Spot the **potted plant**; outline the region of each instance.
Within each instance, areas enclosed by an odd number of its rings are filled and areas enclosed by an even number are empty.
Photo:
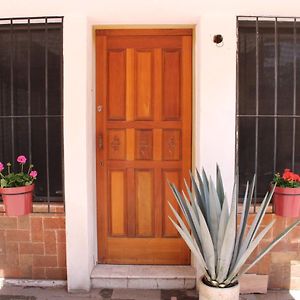
[[[17,156],[17,161],[20,165],[20,172],[17,173],[11,172],[11,163],[7,163],[7,174],[2,173],[5,169],[3,163],[0,162],[0,193],[2,196],[5,208],[5,211],[8,216],[19,216],[28,214],[32,212],[32,198],[34,187],[34,182],[37,176],[37,171],[31,169],[34,167],[31,163],[26,173],[24,170],[24,166],[27,160],[24,155]]]
[[[259,231],[260,225],[272,196],[274,188],[270,193],[267,193],[248,231],[246,231],[249,212],[253,195],[255,178],[253,180],[251,185],[247,184],[239,226],[237,223],[237,204],[238,200],[237,185],[235,182],[234,186],[230,208],[224,192],[221,174],[217,166],[217,172],[216,187],[211,178],[209,180],[203,170],[201,177],[198,171],[196,171],[197,180],[191,174],[192,190],[187,186],[189,185],[185,182],[187,194],[183,191],[181,194],[174,184],[170,183],[171,188],[178,203],[182,214],[178,213],[173,206],[169,203],[176,220],[170,219],[194,255],[203,274],[202,280],[200,282],[199,291],[201,300],[239,300],[239,278],[255,264],[283,238],[287,234],[300,223],[300,220],[296,222],[287,228],[277,237],[262,251],[258,255],[249,265],[245,265],[246,261],[257,246],[274,224],[275,220]]]
[[[273,199],[275,210],[275,214],[286,217],[300,217],[300,177],[298,174],[294,173],[289,169],[285,169],[281,177],[280,173],[276,173],[273,180],[272,185],[276,185],[274,192]]]

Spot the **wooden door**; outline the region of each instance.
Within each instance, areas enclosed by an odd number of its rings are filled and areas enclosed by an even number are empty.
[[[181,188],[183,184],[183,178],[189,178],[189,170],[191,166],[191,110],[192,88],[192,30],[188,29],[176,30],[96,30],[96,95],[97,115],[96,119],[97,161],[98,247],[98,262],[103,263],[140,264],[189,264],[190,258],[189,251],[168,218],[172,214],[168,205],[168,200],[178,209],[168,186],[167,180],[175,183]]]

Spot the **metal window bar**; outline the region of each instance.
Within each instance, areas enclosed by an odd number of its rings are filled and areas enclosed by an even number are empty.
[[[60,74],[62,74],[63,74],[63,27],[61,27],[60,32],[60,43],[61,47],[60,48]],[[61,75],[60,80],[60,91],[61,93],[60,96],[63,101],[63,76]],[[64,199],[64,169],[62,166],[62,182],[61,182],[63,197],[63,201]],[[64,157],[64,144],[62,141],[61,145],[61,151],[62,163],[63,165]],[[61,123],[61,128],[62,140],[63,142],[64,138],[63,121],[63,119]],[[64,114],[63,106],[63,102],[62,100],[61,103],[61,109],[62,117]],[[63,210],[65,213],[65,204],[63,207],[64,210]]]
[[[274,45],[275,49],[274,64],[274,80],[275,84],[274,93],[274,116],[276,116],[278,111],[278,34],[277,21],[277,17],[275,18],[274,29]],[[274,174],[276,170],[277,160],[276,162],[277,156],[277,117],[274,117],[274,145],[273,164],[273,172]]]
[[[47,206],[47,213],[51,212],[50,178],[49,163],[49,119],[58,117],[61,118],[61,132],[63,133],[63,87],[63,78],[62,74],[63,68],[63,16],[54,16],[50,17],[46,17],[30,17],[4,18],[0,18],[0,26],[1,30],[9,30],[10,34],[10,105],[11,115],[4,115],[0,116],[0,119],[11,119],[12,151],[11,155],[15,158],[15,148],[14,144],[15,138],[15,119],[22,118],[27,118],[28,129],[29,161],[32,161],[31,138],[32,140],[31,124],[32,118],[45,118],[46,137],[45,135],[46,147],[45,151],[46,157],[46,184],[47,194],[46,198]],[[31,46],[31,30],[33,26],[37,28],[45,30],[45,115],[31,115]],[[14,99],[14,56],[15,50],[13,46],[14,44],[14,34],[15,30],[23,30],[27,31],[28,38],[27,45],[27,115],[22,115],[20,116],[15,114]],[[57,25],[60,30],[60,49],[59,53],[60,57],[60,80],[61,114],[57,115],[48,115],[48,67],[48,27],[50,26]],[[62,189],[63,211],[65,211],[64,198],[64,178],[63,165],[62,166]],[[62,160],[62,165],[63,163],[63,139],[61,142]]]
[[[50,187],[49,166],[49,125],[48,119],[46,116],[45,120],[46,136],[45,135],[46,143],[46,154],[45,152],[46,158],[46,183],[47,193],[48,211],[50,211]],[[49,19],[45,18],[45,113],[47,117],[48,115],[48,20]]]
[[[31,36],[30,23],[30,19],[27,20],[28,24],[28,36],[27,55],[27,80],[28,96],[27,100],[28,102],[28,106],[27,104],[28,110],[28,116],[32,115],[31,114],[31,107],[30,103],[31,97],[31,83],[30,85],[31,70],[30,65],[31,67]],[[28,135],[29,155],[29,161],[32,162],[32,158],[31,139],[31,134],[32,136],[31,129],[31,119],[32,118],[28,117]]]
[[[297,44],[297,39],[296,22],[297,22],[296,18],[294,18],[293,27],[293,116],[296,116],[296,107],[297,91],[296,87],[297,79],[297,71],[296,73],[297,67],[297,54],[296,50]],[[296,138],[296,118],[293,118],[293,129],[292,154],[292,168],[294,171],[295,165],[295,158]]]
[[[239,120],[242,118],[251,118],[255,119],[255,157],[254,168],[256,175],[258,168],[258,126],[260,118],[274,118],[274,143],[273,166],[273,174],[276,170],[278,162],[277,152],[278,136],[277,137],[278,129],[278,119],[283,118],[291,118],[293,122],[292,137],[292,154],[291,161],[293,170],[295,166],[296,132],[296,121],[300,116],[296,111],[297,105],[297,25],[300,24],[298,17],[287,17],[243,16],[237,16],[237,30],[238,34],[237,51],[237,90],[236,113],[236,158],[235,162],[236,166],[236,174],[239,174],[239,148],[238,144],[239,138]],[[239,63],[239,51],[240,47],[239,34],[239,29],[243,21],[247,21],[247,26],[254,27],[256,32],[255,47],[255,67],[256,65],[255,80],[256,84],[255,91],[255,114],[247,113],[239,114],[240,95],[239,86],[239,76],[240,72]],[[274,26],[274,111],[273,115],[259,114],[259,99],[260,101],[259,86],[260,81],[259,72],[259,62],[260,58],[259,47],[259,41],[260,37],[259,26],[261,21],[266,22],[273,22]],[[293,114],[278,114],[278,67],[279,55],[278,51],[279,47],[278,40],[278,20],[280,17],[280,22],[286,22],[289,29],[293,29]],[[257,195],[257,183],[254,195],[254,204],[253,211],[257,211],[257,204],[258,200]],[[290,24],[292,19],[292,26]]]
[[[10,83],[11,90],[10,88],[11,96],[11,113],[13,116],[14,112],[14,71],[13,66],[14,62],[13,59],[14,55],[13,38],[13,20],[10,20],[10,75],[11,73],[10,80],[11,80]],[[15,140],[14,135],[15,130],[14,129],[14,118],[11,118],[11,126],[12,146],[12,157],[15,157],[15,153],[14,140]]]
[[[256,18],[255,23],[256,38],[255,40],[256,60],[255,58],[256,72],[256,77],[255,82],[256,82],[255,86],[256,88],[255,95],[256,109],[255,107],[256,115],[258,115],[259,111],[259,37],[259,27],[258,18]],[[256,116],[255,121],[255,162],[254,173],[257,174],[258,166],[257,162],[258,160],[258,128],[259,122],[258,124],[258,119]],[[256,212],[257,196],[257,178],[256,176],[256,181],[254,193],[254,213]]]

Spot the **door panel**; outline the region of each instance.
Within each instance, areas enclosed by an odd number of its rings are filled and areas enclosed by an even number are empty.
[[[188,179],[191,166],[191,94],[192,30],[97,30],[96,35],[96,93],[97,115],[96,119],[97,139],[97,189],[99,262],[104,263],[159,264],[188,264],[190,260],[189,251],[168,218],[171,213],[168,203],[169,200],[178,211],[178,206],[168,186],[167,180],[175,183],[180,189],[184,178]]]

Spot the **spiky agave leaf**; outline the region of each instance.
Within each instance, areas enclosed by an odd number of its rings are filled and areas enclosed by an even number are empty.
[[[192,205],[193,210],[196,211],[197,202],[195,201],[197,201],[195,197],[193,195],[192,191],[190,189],[188,184],[184,178],[184,180],[185,188],[188,193],[189,198]],[[197,215],[196,213],[196,215],[199,222],[199,219]],[[184,194],[184,191],[182,191],[182,194]]]
[[[209,186],[209,190],[210,210],[209,212],[210,216],[210,224],[209,222],[210,233],[213,240],[215,252],[216,256],[217,254],[217,243],[218,239],[219,223],[221,212],[221,208],[218,195],[214,185],[211,178],[210,177]]]
[[[264,216],[267,208],[272,198],[275,188],[274,186],[270,194],[267,192],[253,221],[246,237],[242,243],[241,247],[240,247],[237,260],[241,257],[248,247],[249,245],[253,240],[258,230]]]
[[[219,257],[220,256],[221,248],[222,247],[226,229],[227,223],[228,225],[229,213],[229,209],[226,197],[225,197],[221,213],[220,218],[218,235],[217,252],[217,257]]]
[[[244,238],[245,230],[247,226],[248,217],[254,190],[255,184],[256,176],[254,175],[249,191],[249,182],[247,182],[246,190],[245,193],[244,197],[243,206],[240,223],[238,230],[235,247],[233,256],[230,269],[231,271],[235,264]]]
[[[187,223],[193,223],[198,236],[200,240],[203,256],[206,262],[209,273],[213,281],[216,277],[215,271],[216,267],[215,264],[216,260],[214,252],[214,248],[212,240],[210,234],[203,216],[199,208],[194,211],[188,200],[184,194],[183,194],[186,205],[189,210],[191,218]],[[182,224],[180,220],[180,216],[174,212],[173,206],[169,203],[172,210],[178,221]]]
[[[205,256],[210,263],[209,264],[210,268],[209,268],[211,276],[211,279],[214,280],[216,279],[216,266],[217,258],[215,254],[213,242],[207,225],[204,216],[198,206],[197,209],[199,217],[199,221],[201,233],[201,244],[206,246],[202,248],[205,254]]]
[[[206,263],[202,255],[193,240],[193,238],[188,232],[184,232],[181,227],[179,227],[169,216],[169,218],[182,237],[187,244],[190,249],[199,263],[200,268],[204,275],[206,275],[208,279],[210,277],[208,273],[207,272]]]
[[[233,269],[229,275],[226,281],[228,284],[236,277],[236,274],[238,274],[241,268],[245,263],[246,261],[258,245],[259,243],[275,223],[275,220],[274,220],[263,229],[255,239],[251,242],[249,246],[246,250],[237,261]]]
[[[208,181],[205,171],[202,171],[202,177],[196,169],[196,174],[198,178],[198,186],[193,176],[192,178],[193,194],[186,183],[188,198],[183,191],[183,196],[178,191],[174,184],[169,184],[186,221],[185,223],[175,209],[170,205],[171,209],[177,220],[178,224],[171,220],[174,225],[197,259],[203,272],[205,277],[216,286],[223,287],[231,284],[237,281],[244,272],[245,272],[257,262],[281,240],[285,236],[300,223],[300,220],[291,225],[281,234],[275,239],[271,243],[266,249],[261,252],[249,267],[244,266],[248,258],[268,231],[273,225],[273,221],[257,235],[258,230],[270,201],[274,190],[266,195],[246,236],[245,231],[254,188],[255,177],[253,180],[250,188],[245,194],[243,209],[240,226],[237,232],[236,220],[237,190],[236,183],[234,189],[230,214],[229,214],[227,201],[223,199],[223,205],[221,205],[220,198],[222,198],[221,179],[220,172],[217,167],[217,189],[213,184],[212,180]],[[187,223],[191,231],[188,230],[186,223]]]
[[[211,223],[210,219],[210,215],[209,213],[210,209],[209,192],[209,185],[208,181],[207,176],[204,169],[202,171],[202,178],[201,176],[197,169],[196,170],[198,179],[200,187],[201,190],[201,187],[203,191],[202,194],[203,194],[206,207],[207,222],[210,224]]]
[[[237,206],[237,202],[234,196],[232,197],[231,210],[230,214],[226,228],[224,237],[220,253],[218,258],[217,269],[217,281],[222,284],[225,280],[229,270],[231,262],[234,249],[236,234],[236,220]],[[235,194],[235,190],[236,184],[234,187],[233,195]]]
[[[193,191],[195,195],[196,200],[201,210],[205,217],[206,217],[206,207],[205,200],[204,198],[202,189],[198,187],[198,186],[194,177],[190,171],[190,176],[192,184]]]
[[[248,266],[243,266],[243,267],[239,273],[238,276],[238,278],[245,273],[250,269],[266,254],[279,242],[291,231],[297,226],[300,224],[300,220],[298,220],[292,224],[287,228],[272,241],[266,248],[261,251],[252,263]]]
[[[200,239],[198,233],[197,235],[196,229],[193,222],[192,223],[192,218],[190,214],[190,212],[186,204],[181,195],[174,184],[170,183],[169,185],[181,210],[182,211],[189,226],[195,239],[197,244],[201,247]]]
[[[217,163],[216,170],[216,187],[220,203],[220,206],[223,207],[223,206],[225,195],[224,189],[223,182],[220,169],[218,164]]]
[[[196,168],[196,175],[198,182],[198,186],[197,183],[196,179],[194,176],[194,181],[195,183],[198,187],[200,194],[202,198],[203,208],[203,213],[207,222],[209,221],[209,213],[208,215],[209,210],[209,206],[208,197],[209,197],[208,192],[208,187],[205,186],[200,174],[198,170]],[[201,209],[201,206],[200,207]]]
[[[190,231],[187,229],[186,225],[182,219],[179,215],[178,213],[171,204],[169,201],[168,203],[175,217],[179,224],[179,225],[183,231],[184,232],[189,235],[190,235]],[[193,237],[193,243],[198,249],[202,257],[203,257],[203,252],[201,244],[199,245]],[[206,262],[205,264],[205,268],[208,269],[206,265]],[[171,219],[170,216],[169,218]]]

